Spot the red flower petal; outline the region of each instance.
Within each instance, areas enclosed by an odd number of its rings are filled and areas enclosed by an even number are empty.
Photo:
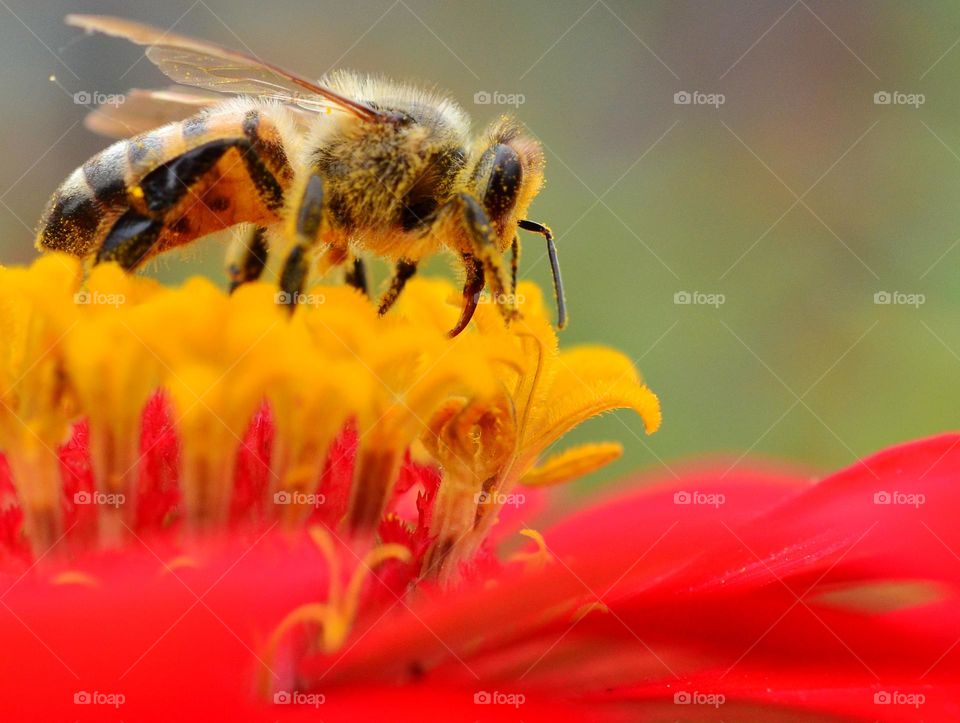
[[[344,649],[330,656],[308,651],[267,660],[269,635],[292,609],[327,599],[327,562],[305,534],[264,533],[262,502],[272,433],[268,411],[254,419],[240,457],[232,532],[175,544],[177,446],[165,404],[158,396],[145,412],[136,538],[119,550],[79,554],[95,530],[88,509],[72,504],[72,493],[91,488],[83,426],[60,454],[65,478],[64,514],[70,531],[57,548],[25,573],[16,507],[7,506],[0,520],[8,566],[0,596],[0,632],[7,652],[0,660],[4,704],[30,718],[197,719],[288,719],[417,711],[417,717],[545,718],[566,715],[579,718],[717,717],[712,701],[730,718],[754,718],[771,707],[871,719],[954,718],[960,673],[959,532],[954,520],[960,507],[960,435],[936,437],[887,450],[816,484],[792,474],[698,471],[585,508],[544,532],[553,561],[540,568],[480,559],[461,587],[444,591],[427,588],[403,595],[418,567],[391,560],[366,578],[360,613]],[[401,489],[416,497],[415,512],[397,499],[380,535],[420,549],[428,539],[438,476],[407,460]],[[319,484],[328,501],[317,509],[311,522],[334,525],[346,509],[357,439],[350,427],[336,441]],[[322,709],[272,703],[256,696],[256,683],[265,670],[271,688],[326,696]],[[75,693],[124,694],[120,708],[74,704]],[[475,705],[474,694],[525,695],[521,708]],[[531,508],[502,514],[503,531],[529,524]],[[893,584],[899,598],[893,607],[876,608],[876,587]],[[0,494],[11,495],[7,469],[0,463]],[[351,554],[340,542],[344,565],[352,569],[362,548]]]
[[[924,694],[934,718],[955,708],[951,693],[960,681],[960,654],[954,652],[960,623],[960,562],[951,550],[957,535],[946,523],[960,507],[960,436],[944,436],[890,449],[813,486],[803,480],[747,473],[720,480],[702,472],[657,489],[641,491],[578,514],[546,533],[547,543],[559,559],[542,571],[508,574],[492,589],[480,585],[442,596],[367,632],[337,669],[337,678],[348,681],[374,670],[383,681],[409,678],[409,669],[427,670],[429,680],[470,686],[472,673],[504,686],[519,685],[530,694],[551,690],[570,697],[603,690],[608,700],[636,699],[636,690],[657,691],[666,704],[681,684],[724,693],[729,701],[748,706],[764,703],[871,718],[916,715],[916,709],[879,709],[874,694]],[[901,600],[902,609],[878,613],[827,597],[842,590],[868,600],[866,586],[905,580],[928,582],[935,602]],[[874,493],[924,494],[937,505],[874,504]],[[549,616],[572,599],[595,603],[600,598],[611,611]],[[680,491],[726,496],[721,505],[678,504],[673,495]],[[843,691],[852,692],[844,707],[832,707]]]

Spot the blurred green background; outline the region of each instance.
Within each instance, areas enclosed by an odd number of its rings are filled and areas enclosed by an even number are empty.
[[[107,143],[81,126],[86,110],[73,101],[73,93],[121,93],[130,87],[162,87],[166,81],[132,44],[89,36],[61,24],[68,11],[119,14],[249,50],[312,77],[340,65],[449,88],[480,126],[511,107],[473,102],[478,92],[524,95],[517,112],[547,147],[549,181],[530,214],[555,228],[573,317],[562,343],[604,342],[629,352],[664,403],[662,431],[645,439],[635,418],[623,413],[592,421],[565,442],[617,437],[627,445],[627,456],[591,483],[642,467],[672,472],[681,459],[715,453],[782,458],[823,469],[842,466],[889,444],[958,427],[960,360],[960,6],[940,2],[804,1],[707,2],[600,0],[373,1],[211,0],[43,2],[0,1],[0,80],[4,95],[0,198],[0,262],[25,263],[33,259],[32,230],[50,192],[77,166]],[[222,249],[207,242],[188,258],[172,257],[149,271],[171,281],[199,271],[221,279]],[[547,287],[550,278],[538,237],[528,237],[522,273]],[[922,295],[922,305],[874,303],[880,292]],[[675,102],[677,92],[715,94],[716,105]],[[674,303],[683,291],[696,301],[723,300],[721,305]],[[878,104],[876,93],[906,94]]]

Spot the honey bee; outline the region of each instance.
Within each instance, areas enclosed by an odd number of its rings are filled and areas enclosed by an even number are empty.
[[[390,309],[423,258],[444,249],[459,257],[465,270],[462,312],[449,336],[457,336],[469,323],[486,286],[507,323],[518,315],[515,293],[519,252],[518,228],[540,234],[546,239],[561,329],[567,316],[552,230],[525,217],[543,182],[544,158],[541,145],[512,117],[496,119],[479,138],[471,138],[468,117],[459,105],[441,93],[339,70],[314,82],[243,53],[120,18],[70,14],[69,25],[124,38],[147,47],[146,56],[175,82],[208,91],[236,94],[233,99],[193,90],[132,91],[124,104],[97,109],[88,119],[88,126],[121,139],[77,168],[58,189],[43,214],[36,241],[38,249],[63,251],[99,262],[114,261],[130,272],[158,254],[231,226],[247,230],[231,242],[226,264],[231,290],[262,275],[270,246],[286,248],[279,274],[279,298],[293,306],[302,295],[312,266],[322,272],[343,266],[347,282],[367,293],[364,254],[376,255],[393,263],[393,274],[378,306],[381,315]],[[512,251],[509,269],[504,259]]]

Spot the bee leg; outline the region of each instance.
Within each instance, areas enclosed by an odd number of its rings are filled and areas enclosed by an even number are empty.
[[[403,289],[407,281],[416,273],[417,267],[416,262],[401,259],[397,261],[393,275],[388,289],[381,298],[378,307],[378,312],[381,316],[387,313],[396,301]]]
[[[555,246],[552,232],[548,226],[521,218],[518,222],[519,228],[543,235],[546,241],[551,267],[558,313],[557,328],[563,330],[567,323],[567,314],[564,290]]]
[[[456,325],[448,334],[449,338],[457,337],[466,327],[472,318],[477,307],[479,298],[484,286],[484,267],[482,262],[470,254],[462,254],[466,270],[466,278],[463,290],[463,306],[460,317]]]
[[[511,246],[511,293],[516,296],[518,269],[520,258],[520,247],[518,234],[514,236]]]
[[[134,270],[150,252],[158,238],[163,227],[162,221],[143,215],[130,208],[116,221],[97,251],[95,263],[115,261],[126,271]]]
[[[279,284],[282,298],[292,311],[298,299],[302,295],[309,268],[309,253],[316,244],[320,234],[324,213],[324,192],[322,178],[315,174],[309,177],[303,191],[299,204],[292,216],[292,235],[295,240],[295,244],[286,257],[280,275]]]
[[[461,206],[464,227],[473,246],[473,255],[484,267],[486,279],[491,287],[498,308],[508,323],[520,316],[515,304],[515,298],[510,292],[511,284],[510,275],[503,262],[503,256],[498,250],[497,239],[493,226],[486,212],[479,202],[471,194],[461,192],[457,198]]]
[[[266,239],[266,229],[261,226],[252,226],[235,236],[230,245],[227,256],[227,270],[229,281],[229,289],[231,293],[244,283],[257,280],[261,275],[266,265],[268,250]]]
[[[345,283],[361,291],[364,295],[369,296],[369,291],[365,264],[363,259],[358,256],[354,256],[350,262],[349,260],[345,276]]]

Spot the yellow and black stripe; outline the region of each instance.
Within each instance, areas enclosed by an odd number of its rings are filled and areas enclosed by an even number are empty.
[[[82,257],[95,253],[98,261],[115,260],[130,270],[157,253],[244,221],[264,225],[277,223],[293,173],[277,123],[260,107],[205,113],[114,144],[79,167],[56,192],[41,221],[36,245],[42,250],[60,250]]]

